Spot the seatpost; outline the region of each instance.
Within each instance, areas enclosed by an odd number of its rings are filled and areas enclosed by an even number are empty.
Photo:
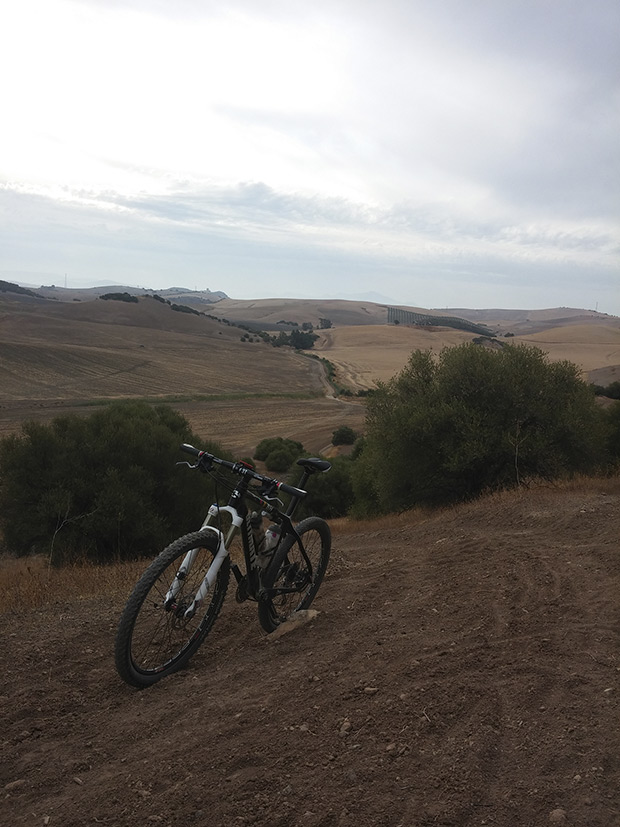
[[[299,502],[299,498],[293,497],[285,513],[290,518],[292,517],[296,509]],[[300,480],[297,485],[298,488],[305,490],[305,486],[310,476],[308,469],[304,469]]]

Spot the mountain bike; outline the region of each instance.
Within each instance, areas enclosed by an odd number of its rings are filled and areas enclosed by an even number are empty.
[[[259,623],[266,632],[272,632],[293,613],[308,608],[316,595],[326,571],[331,548],[331,531],[322,517],[310,516],[293,526],[292,518],[297,507],[307,493],[305,487],[311,474],[328,472],[332,464],[320,458],[303,458],[296,462],[303,470],[297,487],[260,474],[244,462],[230,462],[184,443],[181,450],[195,457],[195,462],[178,463],[211,475],[216,481],[216,502],[210,506],[201,528],[174,541],[154,559],[138,581],[121,615],[115,642],[115,660],[118,674],[129,684],[143,689],[184,666],[199,648],[218,617],[227,591],[231,569],[237,582],[236,598],[238,602],[257,601]],[[231,542],[239,531],[243,552],[243,569],[230,558]],[[226,505],[218,505],[217,485],[225,485],[232,492]],[[291,497],[286,511],[279,495]],[[266,516],[272,524],[265,530],[263,524]],[[254,503],[258,510],[250,510],[248,503]]]

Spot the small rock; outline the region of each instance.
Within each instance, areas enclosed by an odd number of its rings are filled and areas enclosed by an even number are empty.
[[[342,724],[339,730],[340,737],[346,737],[349,733],[352,728],[352,725],[349,719],[347,717]]]
[[[364,688],[364,692],[369,695],[372,695],[377,693],[379,688],[371,686],[368,686]]]
[[[276,642],[282,636],[313,620],[318,616],[319,612],[313,609],[308,609],[295,612],[276,628],[277,629],[265,638],[268,641]]]
[[[6,784],[4,788],[7,791],[12,791],[20,788],[25,785],[26,781],[25,779],[18,779],[13,781]]]
[[[565,810],[561,808],[555,808],[549,815],[549,823],[556,825],[562,825],[566,824],[567,819],[567,815]]]

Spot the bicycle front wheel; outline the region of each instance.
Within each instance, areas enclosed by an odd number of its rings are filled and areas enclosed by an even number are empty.
[[[215,583],[203,602],[191,617],[186,617],[186,611],[191,605],[217,550],[218,538],[211,532],[193,532],[173,542],[148,567],[136,585],[123,611],[116,636],[115,659],[118,673],[128,684],[142,688],[152,684],[182,667],[196,651],[212,627],[221,609],[230,577],[230,558],[226,556],[219,570]],[[165,600],[186,554],[192,550],[196,551],[191,568],[177,582],[179,588],[173,599]]]
[[[309,608],[318,591],[328,565],[331,547],[331,533],[328,525],[322,518],[310,517],[297,524],[296,530],[302,541],[305,557],[294,535],[289,535],[283,539],[263,577],[263,587],[272,594],[259,600],[258,612],[260,624],[265,631],[272,632],[285,620],[295,612]]]

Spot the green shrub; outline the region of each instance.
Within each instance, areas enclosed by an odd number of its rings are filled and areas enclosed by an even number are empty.
[[[194,308],[184,305],[171,304],[171,309],[175,311],[195,315],[199,316],[202,314]]]
[[[121,301],[129,303],[138,303],[139,300],[137,296],[130,294],[126,292],[118,293],[112,293],[104,294],[99,297],[102,300],[108,300]]]
[[[444,504],[473,497],[485,490],[514,485],[537,475],[549,479],[576,472],[586,472],[599,466],[603,459],[604,437],[603,417],[596,406],[591,388],[581,380],[578,367],[568,362],[551,363],[543,352],[531,347],[507,345],[496,351],[469,344],[443,350],[437,359],[429,352],[415,351],[402,372],[368,396],[365,447],[355,467],[354,488],[358,515],[404,509],[417,504]]]
[[[620,397],[620,382],[616,381],[606,386],[592,385],[593,388],[596,395],[618,400]]]
[[[265,465],[268,471],[279,473],[285,473],[291,466],[296,457],[284,448],[276,448],[268,454],[265,460]]]
[[[620,463],[620,402],[617,402],[604,412],[607,426],[607,456],[610,468],[618,470]]]
[[[332,435],[332,443],[334,446],[343,445],[353,445],[358,437],[358,435],[350,426],[342,425],[335,430]]]
[[[213,496],[212,481],[206,476],[175,465],[184,456],[178,451],[181,442],[189,442],[222,455],[219,446],[201,443],[182,416],[166,406],[152,407],[142,402],[120,402],[109,405],[86,418],[71,416],[58,417],[48,425],[32,422],[25,423],[20,434],[0,439],[0,524],[6,548],[15,554],[46,553],[56,562],[84,556],[100,561],[155,554],[176,537],[198,527]]]
[[[265,461],[268,455],[277,449],[284,449],[295,458],[299,457],[303,452],[303,445],[299,442],[293,440],[280,437],[264,438],[257,446],[254,453],[254,459],[261,461]]]
[[[303,502],[303,514],[313,514],[328,519],[346,516],[353,504],[354,496],[352,481],[353,461],[348,457],[337,457],[330,460],[332,467],[328,472],[313,474],[307,484],[308,496]]]

